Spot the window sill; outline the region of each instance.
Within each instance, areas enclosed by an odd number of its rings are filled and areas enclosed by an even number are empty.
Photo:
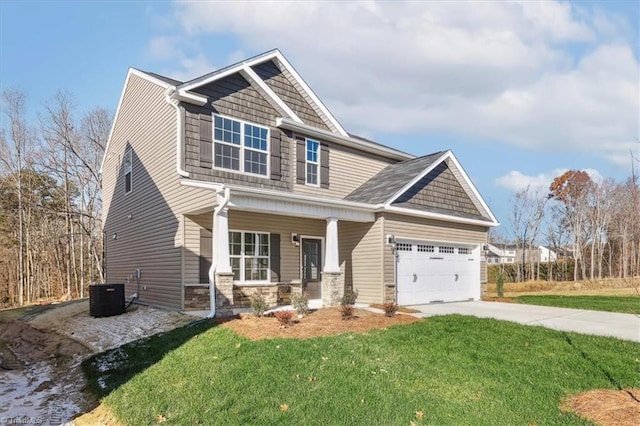
[[[233,284],[234,286],[243,287],[257,287],[261,286],[263,287],[277,285],[277,283],[273,283],[269,281],[246,281],[242,282],[238,281],[234,281]]]
[[[250,173],[244,172],[237,170],[232,169],[228,169],[221,167],[217,167],[213,166],[211,170],[223,172],[232,173],[236,175],[248,177],[253,177],[265,179],[270,179],[270,174],[268,173],[265,175]]]

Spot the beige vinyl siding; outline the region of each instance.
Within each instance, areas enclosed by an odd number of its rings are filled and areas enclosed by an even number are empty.
[[[299,193],[323,196],[334,198],[343,198],[364,183],[388,165],[396,162],[390,159],[354,150],[335,144],[329,143],[329,188],[326,189],[318,187],[297,184],[294,175],[294,192]],[[295,145],[291,150],[293,159],[292,174],[295,174],[295,165],[297,161]]]
[[[339,250],[341,269],[344,274],[345,286],[358,291],[358,303],[381,303],[383,298],[382,244],[383,244],[382,219],[379,218],[375,223],[339,222]]]
[[[127,298],[139,290],[133,276],[137,268],[142,270],[139,296],[141,302],[177,309],[182,308],[181,269],[181,248],[174,242],[180,231],[180,224],[163,194],[166,188],[169,171],[175,177],[175,166],[170,168],[171,160],[175,161],[175,111],[164,101],[163,88],[133,74],[129,78],[112,135],[103,171],[103,218],[106,234],[108,282],[125,283]],[[132,150],[132,192],[124,194],[124,177],[121,163],[128,145]]]
[[[280,234],[281,262],[280,268],[281,272],[280,282],[300,281],[300,247],[291,242],[291,234],[296,233],[301,236],[318,237],[324,238],[326,231],[326,222],[322,220],[309,219],[297,217],[276,215],[230,210],[228,215],[229,221],[228,225],[230,230],[276,233]],[[190,254],[188,259],[185,263],[185,284],[197,284],[199,280],[199,238],[200,226],[211,230],[212,224],[212,213],[189,217],[185,223],[189,225],[185,234],[185,248],[187,252],[196,253],[192,258]]]
[[[203,226],[206,230],[211,228],[211,222],[212,214],[195,217],[191,216],[184,216],[184,244],[183,279],[185,285],[191,285],[200,284],[199,270],[200,240],[200,230]],[[208,217],[210,223],[206,226],[198,224],[200,217]]]
[[[382,214],[384,220],[383,235],[393,235],[397,238],[418,239],[439,242],[446,242],[466,244],[486,244],[488,228],[481,226],[441,221],[416,217],[393,214]],[[394,284],[394,258],[391,246],[384,244],[384,284]]]

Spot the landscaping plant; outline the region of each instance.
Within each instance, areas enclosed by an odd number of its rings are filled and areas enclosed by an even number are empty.
[[[291,296],[291,302],[292,306],[297,312],[300,317],[307,315],[310,311],[308,304],[308,296],[304,293],[293,293]]]
[[[497,278],[496,287],[497,294],[499,298],[503,298],[504,296],[504,278],[502,273],[499,273]]]
[[[384,311],[386,316],[389,317],[394,317],[396,313],[398,310],[398,305],[395,303],[391,302],[383,305]]]
[[[354,305],[358,295],[358,291],[347,290],[341,299],[341,314],[343,320],[349,320],[353,318]]]
[[[280,328],[284,328],[292,324],[292,319],[293,315],[292,311],[275,311],[274,315],[278,322],[280,326]]]
[[[262,289],[258,289],[251,297],[251,307],[254,314],[258,317],[262,317],[267,309],[268,308],[265,296]]]

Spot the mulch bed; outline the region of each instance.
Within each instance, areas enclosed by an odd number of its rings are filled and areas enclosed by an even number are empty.
[[[254,316],[246,316],[226,322],[222,325],[251,340],[256,340],[276,338],[295,338],[302,339],[323,336],[334,335],[351,332],[356,333],[364,333],[374,329],[382,329],[395,325],[411,323],[422,320],[409,315],[398,314],[393,317],[388,317],[384,315],[360,309],[354,309],[354,317],[349,320],[342,320],[340,308],[324,308],[313,312],[302,318],[294,318],[294,323],[282,329],[276,318],[269,316],[259,318]]]
[[[611,390],[605,389],[599,389],[582,393],[565,399],[562,404],[562,409],[566,411],[570,411],[599,425],[608,426],[636,426],[640,424],[640,389]]]

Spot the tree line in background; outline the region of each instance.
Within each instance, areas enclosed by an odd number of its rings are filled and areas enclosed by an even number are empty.
[[[536,252],[538,245],[546,246],[557,254],[556,258],[543,263],[537,256],[527,256],[518,260],[515,265],[501,265],[494,274],[507,274],[503,278],[518,282],[530,280],[592,280],[606,278],[628,278],[640,275],[640,189],[635,169],[638,160],[631,154],[631,176],[625,182],[617,182],[609,178],[594,180],[586,172],[571,170],[555,178],[547,191],[537,191],[529,187],[515,194],[512,200],[509,221],[511,225],[517,253]]]
[[[89,283],[103,282],[100,178],[99,171],[112,120],[112,114],[103,108],[96,107],[80,117],[76,116],[74,100],[68,92],[60,91],[43,103],[36,120],[28,120],[26,94],[16,90],[7,90],[2,93],[2,126],[0,140],[0,307],[18,306],[43,300],[85,297]]]

